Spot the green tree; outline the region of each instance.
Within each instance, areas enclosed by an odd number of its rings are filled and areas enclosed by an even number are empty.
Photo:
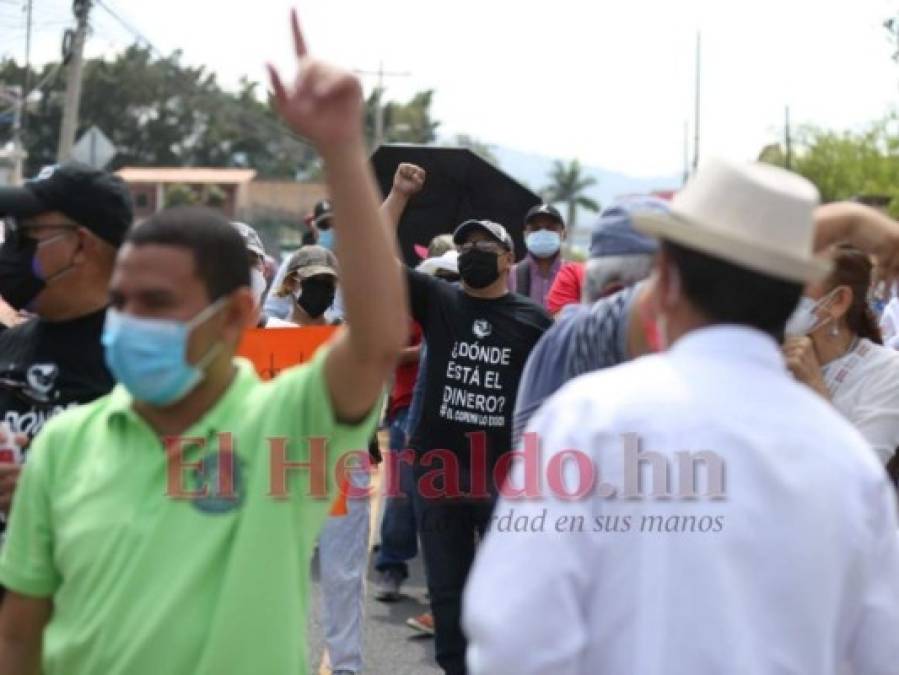
[[[226,205],[228,197],[224,189],[223,189],[218,185],[210,185],[207,189],[203,200],[203,204],[208,207],[215,209],[221,209]]]
[[[194,206],[200,203],[200,197],[194,189],[187,185],[181,183],[177,183],[167,187],[165,191],[165,207],[169,208],[181,206]]]
[[[864,196],[884,195],[891,199],[889,210],[895,217],[899,215],[899,119],[892,113],[884,119],[873,123],[858,131],[834,131],[811,126],[803,126],[796,135],[792,170],[807,178],[816,185],[824,201],[844,200]],[[784,153],[779,145],[764,148],[760,160],[784,167]]]
[[[544,199],[551,203],[563,203],[567,205],[567,223],[570,228],[575,227],[578,208],[584,208],[590,211],[596,212],[600,210],[600,204],[585,194],[587,189],[597,184],[596,178],[584,175],[582,167],[578,159],[574,159],[567,163],[556,160],[549,175],[550,184],[542,190]]]
[[[408,102],[388,101],[384,103],[383,116],[384,139],[386,143],[412,143],[423,144],[432,143],[436,138],[436,132],[440,123],[432,119],[430,110],[434,94],[433,89],[417,92]],[[374,146],[377,110],[383,92],[376,90],[367,98],[365,113],[365,129],[370,148]]]
[[[758,161],[770,164],[775,166],[784,167],[786,163],[786,156],[783,148],[778,142],[764,147],[759,154]]]
[[[95,124],[110,137],[118,151],[110,167],[115,169],[125,165],[238,166],[255,168],[262,176],[292,177],[316,159],[310,145],[294,137],[279,124],[269,104],[259,100],[255,83],[243,79],[236,93],[222,90],[213,74],[202,68],[181,65],[179,51],[165,58],[155,58],[148,48],[134,45],[110,60],[92,59],[85,63],[79,133]],[[65,84],[58,64],[50,64],[32,75],[30,81],[43,84],[39,101],[29,111],[24,144],[29,153],[28,170],[32,174],[41,166],[55,161]],[[0,82],[23,82],[24,69],[10,59],[0,63]],[[8,125],[0,125],[0,142],[7,140],[11,131]]]

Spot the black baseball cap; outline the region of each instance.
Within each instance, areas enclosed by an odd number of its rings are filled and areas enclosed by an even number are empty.
[[[548,216],[556,221],[564,227],[565,223],[561,214],[556,208],[549,204],[544,203],[533,206],[527,213],[524,220],[524,224],[527,225],[536,217],[542,215]]]
[[[490,237],[510,251],[514,251],[514,244],[512,238],[504,227],[500,224],[492,221],[484,220],[468,220],[459,225],[453,234],[453,242],[458,246],[464,244],[471,232],[478,230],[483,231]]]
[[[0,187],[0,215],[19,219],[31,217],[48,211],[58,211],[114,246],[120,246],[133,220],[133,210],[131,196],[126,183],[118,176],[75,161],[46,167],[35,177],[26,181],[22,187]]]
[[[313,224],[321,229],[328,229],[328,227],[321,227],[321,223],[332,218],[332,208],[329,200],[325,199],[320,201],[314,206],[313,215]]]

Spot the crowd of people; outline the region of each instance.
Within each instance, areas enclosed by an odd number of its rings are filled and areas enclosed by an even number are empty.
[[[0,336],[0,509],[5,527],[0,552],[0,674],[308,673],[306,626],[313,559],[320,570],[325,641],[333,674],[364,673],[364,615],[374,483],[384,490],[373,595],[385,603],[400,599],[410,560],[422,554],[431,611],[409,622],[434,637],[436,662],[446,674],[705,673],[895,675],[899,666],[899,530],[896,484],[899,438],[899,222],[860,203],[819,204],[817,189],[801,177],[771,166],[708,160],[670,202],[652,197],[622,198],[601,212],[583,264],[562,259],[568,223],[552,205],[539,203],[521,217],[526,251],[517,251],[505,225],[482,219],[450,223],[410,267],[398,259],[397,229],[403,214],[429,180],[421,166],[400,164],[387,197],[379,195],[365,152],[362,88],[352,74],[309,55],[295,14],[292,27],[299,72],[290,83],[270,69],[274,103],[286,127],[314,143],[323,161],[329,198],[315,206],[302,247],[275,266],[254,227],[203,208],[168,208],[134,225],[128,188],[116,175],[71,162],[47,168],[21,187],[0,189],[5,238],[0,249],[0,295],[6,304]],[[308,361],[263,383],[249,362],[234,356],[245,330],[335,326],[335,336]]]

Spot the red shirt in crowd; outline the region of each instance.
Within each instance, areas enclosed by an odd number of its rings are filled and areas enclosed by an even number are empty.
[[[560,269],[546,297],[546,309],[555,316],[565,305],[580,303],[586,266],[582,263],[566,263]]]
[[[411,405],[414,387],[418,374],[419,364],[417,360],[400,366],[396,368],[393,387],[391,391],[388,408],[388,419],[392,419],[397,413]],[[419,324],[411,321],[409,348],[421,344],[422,333]]]

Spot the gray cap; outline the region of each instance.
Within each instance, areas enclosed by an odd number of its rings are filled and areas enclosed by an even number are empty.
[[[512,238],[504,227],[498,223],[486,220],[467,220],[457,227],[453,235],[453,242],[458,246],[464,244],[471,233],[478,230],[483,232],[510,251],[514,251],[514,244]]]
[[[236,229],[243,239],[246,247],[250,251],[264,258],[266,253],[261,239],[255,229],[245,223],[237,221],[231,221],[231,225]]]
[[[323,275],[338,276],[336,256],[329,250],[323,247],[315,245],[307,245],[295,252],[289,261],[285,276],[297,274],[301,280],[314,276]]]
[[[654,196],[624,198],[603,211],[594,226],[591,239],[590,258],[627,255],[654,254],[658,249],[658,243],[656,239],[637,231],[634,227],[633,213],[648,211],[667,214],[671,211],[667,202]]]

